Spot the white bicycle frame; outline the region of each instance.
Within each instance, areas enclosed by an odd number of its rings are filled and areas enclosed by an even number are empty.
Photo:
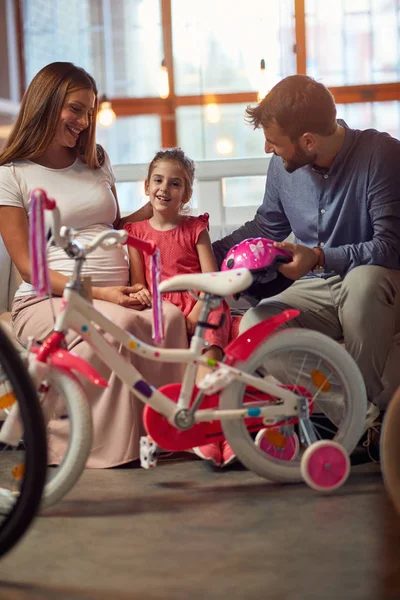
[[[202,308],[189,349],[169,349],[147,344],[114,323],[104,315],[83,295],[81,271],[87,255],[100,245],[105,249],[125,243],[153,255],[153,279],[157,282],[159,271],[158,252],[153,242],[138,239],[120,231],[106,231],[95,237],[86,247],[76,240],[73,229],[60,226],[60,216],[54,200],[48,199],[44,191],[37,188],[33,193],[33,231],[38,218],[39,228],[43,234],[42,213],[43,206],[53,212],[55,242],[75,261],[73,272],[64,290],[60,310],[52,333],[42,342],[36,345],[32,339],[27,352],[29,371],[42,392],[47,411],[57,394],[56,376],[69,374],[71,386],[75,370],[97,385],[107,387],[107,382],[89,363],[66,349],[66,336],[71,329],[79,335],[142,402],[164,417],[178,430],[188,430],[202,422],[222,422],[222,432],[243,464],[261,475],[277,480],[296,481],[299,474],[295,464],[287,470],[289,458],[269,464],[261,450],[254,447],[253,441],[242,436],[242,425],[223,421],[255,419],[257,426],[274,426],[290,418],[289,426],[299,422],[300,441],[309,445],[300,461],[300,474],[310,486],[323,491],[335,489],[344,482],[350,472],[350,462],[346,449],[336,442],[318,440],[310,421],[311,400],[306,390],[300,396],[297,386],[282,386],[274,378],[262,377],[262,363],[269,350],[263,344],[267,336],[284,322],[297,315],[298,311],[288,310],[249,329],[225,348],[225,358],[221,362],[206,358],[201,354],[207,344],[204,340],[205,328],[216,326],[207,322],[210,311],[218,305],[223,297],[242,291],[252,283],[252,275],[246,268],[224,273],[178,275],[153,288],[155,336],[159,340],[162,327],[158,291],[197,290],[204,293]],[[104,334],[108,334],[127,350],[148,360],[187,364],[183,382],[157,389],[144,380],[138,370],[118,352],[115,346],[106,339]],[[245,399],[240,407],[221,411],[213,398],[211,408],[201,408],[203,396],[215,396],[234,383],[240,382]],[[76,450],[65,473],[63,486],[50,488],[47,498],[58,499],[82,470],[91,447],[75,445]],[[156,465],[158,426],[162,434],[161,420],[153,420],[148,421],[149,435],[140,439],[141,462],[146,469]],[[0,440],[16,446],[22,434],[17,405],[14,404],[0,432]],[[45,264],[43,247],[34,247],[33,280],[42,294],[48,292],[49,284],[39,266]],[[86,409],[86,423],[91,422],[89,409],[85,404],[85,395],[75,386],[75,393],[65,393],[73,410],[80,395],[80,411]],[[200,383],[194,384],[200,364],[213,369]],[[238,389],[233,389],[234,403],[227,398],[226,406],[238,406]],[[263,392],[267,397],[253,401],[253,390]],[[81,439],[92,441],[86,428]],[[185,443],[193,447],[190,431]],[[198,427],[200,438],[208,435]],[[243,370],[247,365],[255,375]],[[270,354],[274,352],[272,339]],[[79,457],[85,459],[77,464]]]
[[[122,231],[107,231],[100,234],[85,247],[74,239],[75,233],[72,229],[60,225],[60,214],[55,201],[48,198],[43,190],[38,189],[34,193],[36,199],[41,200],[43,207],[51,211],[53,222],[53,234],[56,244],[65,250],[70,257],[75,259],[75,267],[72,275],[64,290],[62,309],[57,317],[53,333],[46,339],[34,360],[30,357],[30,370],[33,375],[44,374],[52,352],[60,348],[61,342],[70,329],[74,331],[93,347],[98,355],[135,394],[143,402],[167,418],[170,423],[179,429],[187,429],[195,423],[226,419],[242,419],[248,417],[262,418],[266,424],[272,425],[279,420],[301,414],[305,401],[293,392],[265,378],[255,377],[230,364],[207,359],[202,356],[204,345],[204,324],[219,295],[210,288],[210,274],[197,275],[196,289],[206,292],[202,309],[189,349],[168,349],[149,345],[118,326],[94,307],[81,293],[81,267],[87,255],[100,245],[105,249],[126,243],[146,252],[155,253],[154,244],[140,240]],[[204,389],[203,394],[220,392],[233,381],[238,380],[276,398],[276,402],[267,403],[253,402],[238,410],[196,409],[196,400],[193,408],[189,408],[195,386],[195,378],[199,365],[204,365],[218,371],[223,368],[223,375],[213,392]],[[174,401],[143,379],[140,373],[131,363],[127,362],[105,338],[95,326],[104,332],[108,333],[128,350],[148,360],[187,364],[178,400]],[[95,372],[92,367],[79,358],[82,374]],[[208,278],[208,289],[201,290],[201,277]],[[224,289],[226,295],[232,294],[234,287]],[[184,417],[191,414],[190,423]]]
[[[194,423],[225,419],[233,419],[258,416],[266,418],[269,425],[284,417],[296,415],[299,399],[298,395],[268,380],[255,377],[227,364],[208,360],[202,356],[201,351],[204,346],[203,339],[195,334],[192,338],[190,349],[167,349],[146,344],[133,335],[123,330],[104,315],[74,289],[65,288],[63,296],[64,306],[57,318],[54,331],[66,333],[70,328],[80,335],[86,342],[92,346],[100,357],[135,394],[143,402],[165,416],[171,424],[177,426],[175,416],[183,409],[188,409],[193,392],[196,373],[199,365],[204,365],[216,369],[223,368],[227,375],[227,383],[221,386],[221,390],[235,380],[239,380],[279,399],[283,403],[260,406],[257,416],[254,412],[257,403],[253,403],[246,408],[235,410],[203,409],[195,410]],[[103,331],[108,333],[128,350],[144,358],[158,362],[187,363],[178,403],[174,402],[143,379],[139,371],[119,354],[96,328],[94,322]]]

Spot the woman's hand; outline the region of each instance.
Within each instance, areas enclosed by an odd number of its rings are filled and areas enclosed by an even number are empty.
[[[119,219],[118,223],[113,225],[119,229],[123,228],[125,224],[130,223],[139,222],[145,220],[149,220],[153,215],[153,209],[150,201],[143,206],[139,209],[133,213],[125,217]]]
[[[152,300],[150,291],[147,288],[140,284],[136,284],[132,287],[137,288],[138,288],[136,292],[132,292],[128,295],[132,298],[136,299],[145,307],[151,307],[152,305]]]
[[[97,287],[93,287],[92,290],[93,298],[109,302],[128,308],[141,311],[148,306],[136,297],[137,292],[143,289],[144,286],[140,284],[136,284],[132,286],[119,286]]]

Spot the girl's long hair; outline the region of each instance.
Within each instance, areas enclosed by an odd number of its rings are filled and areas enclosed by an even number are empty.
[[[0,165],[19,160],[31,160],[41,156],[49,147],[55,136],[61,113],[67,94],[80,89],[91,89],[95,96],[95,101],[93,114],[86,129],[80,133],[75,149],[77,156],[92,169],[100,168],[104,161],[104,152],[101,146],[96,146],[96,119],[98,108],[98,93],[95,81],[84,69],[67,62],[54,62],[41,69],[32,80],[22,99],[19,114],[11,132],[0,154]]]

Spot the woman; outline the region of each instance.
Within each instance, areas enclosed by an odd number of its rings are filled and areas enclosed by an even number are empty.
[[[122,226],[127,222],[148,218],[148,206],[124,219],[120,218],[114,175],[106,152],[95,143],[95,133],[98,97],[95,81],[86,71],[70,63],[56,62],[46,66],[35,76],[23,97],[19,114],[13,129],[0,156],[0,233],[12,260],[21,274],[23,281],[15,296],[11,314],[13,328],[20,342],[26,346],[29,335],[41,340],[52,330],[53,324],[50,300],[36,297],[30,284],[30,271],[28,221],[30,209],[29,198],[32,188],[41,187],[56,200],[61,212],[62,223],[79,231],[78,239],[86,243],[101,231]],[[93,448],[86,466],[94,468],[111,467],[137,459],[139,455],[139,439],[142,432],[142,404],[93,353],[90,347],[71,331],[68,338],[70,349],[92,363],[109,382],[108,388],[101,395],[92,385],[87,387],[91,397],[94,431]],[[102,312],[147,343],[151,343],[151,311],[142,311],[143,305],[131,295],[137,289],[129,285],[129,268],[124,249],[106,251],[99,249],[89,255],[83,271],[92,278],[94,304]],[[59,310],[63,289],[74,264],[58,247],[49,247],[48,259],[55,310]],[[155,376],[153,364],[140,359],[122,348],[120,352],[130,360],[152,384],[158,386],[181,378],[181,365],[168,365]],[[185,321],[178,308],[166,303],[165,310],[166,347],[181,347],[187,344]],[[51,422],[49,432],[49,462],[57,465],[64,454],[68,437],[68,423],[61,419]]]

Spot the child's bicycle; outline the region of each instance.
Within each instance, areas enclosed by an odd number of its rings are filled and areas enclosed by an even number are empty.
[[[71,329],[78,333],[131,389],[144,404],[144,423],[148,436],[141,439],[142,466],[156,466],[157,447],[170,451],[182,451],[226,438],[238,458],[247,468],[268,479],[280,482],[297,482],[304,479],[313,489],[331,491],[343,484],[350,472],[349,456],[361,437],[366,413],[366,394],[362,377],[354,361],[339,344],[320,333],[303,329],[276,329],[299,313],[295,310],[288,310],[253,327],[239,336],[225,348],[223,362],[210,361],[202,356],[208,314],[224,297],[237,294],[250,286],[254,277],[247,268],[224,272],[175,276],[159,286],[161,291],[194,290],[203,292],[203,307],[189,349],[169,349],[148,345],[121,329],[97,310],[83,295],[81,269],[87,255],[100,246],[105,249],[125,243],[153,255],[156,249],[154,245],[132,237],[123,231],[109,231],[99,234],[85,247],[76,240],[73,229],[61,227],[59,213],[54,200],[49,200],[42,190],[33,192],[52,213],[54,242],[75,260],[74,271],[64,290],[62,311],[56,318],[54,330],[39,346],[32,343],[28,357],[30,373],[41,386],[43,407],[48,418],[59,393],[64,398],[70,423],[70,436],[67,454],[45,487],[43,506],[48,506],[61,498],[73,485],[83,470],[91,445],[91,422],[89,404],[74,371],[100,386],[108,385],[84,360],[65,349],[65,334]],[[126,348],[148,360],[187,363],[183,383],[173,383],[156,389],[104,339],[104,333],[108,333]],[[196,388],[195,379],[199,364],[212,370]]]

